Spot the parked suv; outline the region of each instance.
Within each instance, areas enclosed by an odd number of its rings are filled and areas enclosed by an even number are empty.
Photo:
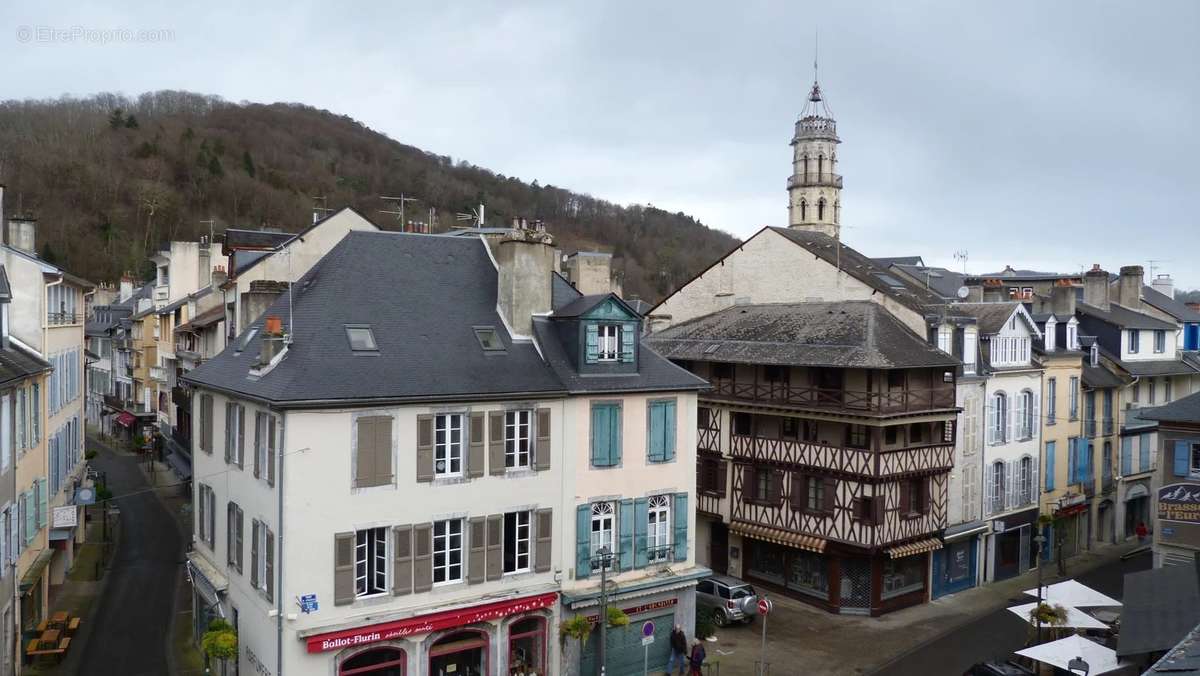
[[[757,604],[758,598],[754,589],[749,583],[733,577],[724,575],[714,575],[698,581],[696,598],[698,605],[710,609],[713,623],[721,628],[735,621],[747,623],[753,622],[757,614]]]

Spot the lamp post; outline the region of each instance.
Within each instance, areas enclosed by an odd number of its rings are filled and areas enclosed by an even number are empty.
[[[601,576],[600,613],[599,621],[600,625],[599,666],[599,676],[606,676],[606,646],[608,598],[607,581],[607,571],[612,559],[612,553],[608,546],[603,546],[598,551],[592,563],[599,563]]]
[[[1042,640],[1042,636],[1041,632],[1042,624],[1041,614],[1043,582],[1043,547],[1046,541],[1046,537],[1043,533],[1039,532],[1034,538],[1037,548],[1037,557],[1038,561],[1037,574],[1037,604],[1035,612],[1036,617],[1037,637],[1039,645]]]

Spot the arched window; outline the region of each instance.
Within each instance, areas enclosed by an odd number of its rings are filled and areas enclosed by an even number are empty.
[[[839,201],[835,201],[833,209],[833,222],[836,224],[840,222],[840,199]]]
[[[1008,401],[1004,392],[997,392],[993,395],[991,404],[989,431],[990,443],[995,444],[1004,444],[1007,440],[1006,435],[1008,423]]]
[[[826,203],[824,198],[821,198],[818,202],[818,213],[817,218],[819,221],[823,221],[825,217],[825,209]]]
[[[1020,496],[1020,502],[1025,505],[1033,503],[1033,462],[1031,456],[1026,455],[1021,458],[1020,463],[1020,474],[1019,478]]]
[[[824,158],[823,154],[818,156],[817,161],[817,170],[818,180],[824,172]]]
[[[802,222],[805,221],[807,216],[806,214],[807,202],[802,198],[799,203],[800,211],[800,219]]]
[[[1004,510],[1006,490],[1007,486],[1006,467],[1004,462],[1000,461],[995,461],[991,467],[991,473],[989,489],[989,513],[997,513]]]
[[[407,659],[404,651],[398,648],[386,647],[379,647],[355,654],[342,662],[338,671],[338,676],[354,676],[358,675],[383,676],[404,676]]]
[[[1018,439],[1032,439],[1034,431],[1034,419],[1035,415],[1034,406],[1034,393],[1030,390],[1023,390],[1020,395],[1020,400],[1018,404],[1018,411],[1020,415]]]
[[[509,628],[509,666],[511,673],[539,674],[544,673],[546,658],[546,621],[539,617],[527,617],[513,622]]]
[[[808,178],[809,170],[809,158],[807,154],[803,154],[802,157],[802,173],[805,180],[809,179]]]
[[[447,674],[451,673],[472,674],[484,674],[486,669],[488,649],[488,637],[485,632],[474,630],[463,630],[440,637],[429,649],[429,674]]]

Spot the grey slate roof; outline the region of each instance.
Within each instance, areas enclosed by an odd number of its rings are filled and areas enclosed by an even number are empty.
[[[1193,676],[1200,675],[1200,625],[1190,631],[1157,662],[1147,671],[1142,674],[1170,674],[1174,676]]]
[[[924,266],[922,256],[901,256],[899,257],[878,257],[871,259],[884,268],[894,265],[913,266]]]
[[[8,301],[12,299],[10,285],[4,265],[0,265],[0,301]]]
[[[251,267],[260,260],[270,255],[271,251],[238,250],[233,252],[233,271],[235,275],[245,271]]]
[[[954,367],[960,363],[915,334],[880,305],[870,301],[745,305],[735,306],[673,326],[649,337],[646,342],[668,359],[783,365],[875,368]]]
[[[958,313],[976,318],[979,331],[981,335],[990,335],[998,333],[1003,329],[1004,325],[1016,310],[1020,303],[1014,302],[988,302],[984,303],[955,303],[951,309]]]
[[[1143,286],[1142,293],[1142,300],[1153,307],[1174,317],[1182,322],[1195,323],[1200,323],[1200,313],[1189,307],[1184,303],[1178,301],[1156,290],[1150,286]]]
[[[560,341],[552,319],[537,317],[534,321],[534,333],[545,359],[569,392],[630,391],[660,391],[705,389],[709,386],[705,380],[672,363],[648,347],[643,339],[638,354],[638,373],[610,375],[578,374]]]
[[[1108,311],[1085,303],[1077,303],[1077,312],[1087,316],[1091,316],[1119,327],[1125,328],[1174,330],[1179,329],[1177,325],[1125,307],[1111,302]]]
[[[497,273],[481,240],[388,232],[352,231],[295,285],[293,342],[275,368],[255,381],[248,374],[259,353],[262,337],[256,334],[241,354],[235,351],[242,339],[186,376],[193,383],[285,405],[416,400],[447,400],[507,395],[551,395],[565,391],[552,369],[539,357],[532,342],[513,342],[496,309]],[[355,354],[348,347],[346,324],[369,324],[379,349],[376,355]],[[493,326],[507,350],[501,354],[483,352],[473,330],[474,326]],[[280,316],[288,324],[288,294],[282,294],[264,315]],[[261,328],[263,318],[251,325]]]
[[[1197,572],[1193,565],[1179,565],[1126,574],[1124,580],[1124,592],[1121,625],[1117,649],[1118,656],[1135,655],[1168,650],[1200,622],[1200,588],[1197,583]]]
[[[552,316],[559,318],[572,317],[577,317],[587,312],[609,298],[616,300],[630,312],[636,314],[636,310],[625,301],[615,294],[611,293],[582,295],[562,307],[555,310]]]
[[[569,281],[558,272],[553,272],[551,281],[552,309],[557,310],[583,295],[583,294],[571,285]]]
[[[1200,393],[1195,393],[1170,403],[1153,408],[1138,409],[1139,417],[1148,420],[1154,420],[1162,422],[1175,422],[1200,424]]]
[[[830,264],[839,266],[843,271],[879,292],[917,311],[924,311],[924,306],[940,304],[944,301],[941,297],[925,288],[901,279],[890,273],[886,266],[881,265],[835,238],[816,232],[795,230],[783,227],[770,228]]]
[[[272,249],[294,237],[293,233],[258,230],[230,228],[225,231],[223,246],[230,249],[245,247],[254,248]]]
[[[899,270],[908,275],[920,285],[928,285],[928,288],[946,300],[957,300],[957,290],[963,286],[965,275],[945,268],[893,263],[891,267]]]
[[[13,344],[6,348],[0,350],[0,387],[39,373],[50,370],[51,366],[48,362]]]
[[[1119,387],[1123,385],[1125,381],[1121,377],[1102,366],[1098,366],[1094,367],[1088,364],[1086,358],[1082,370],[1082,378],[1083,384],[1087,387],[1095,389],[1101,389]]]
[[[627,304],[635,310],[639,315],[644,316],[649,312],[652,307],[648,302],[639,298],[626,299]]]

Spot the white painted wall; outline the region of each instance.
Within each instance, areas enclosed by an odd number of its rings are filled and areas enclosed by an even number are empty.
[[[1133,329],[1121,330],[1121,359],[1129,361],[1160,361],[1173,360],[1177,358],[1176,350],[1181,339],[1178,335],[1182,332],[1178,330],[1166,330],[1164,352],[1154,352],[1154,330],[1137,330],[1139,334],[1139,350],[1135,353],[1130,351],[1130,333]]]

